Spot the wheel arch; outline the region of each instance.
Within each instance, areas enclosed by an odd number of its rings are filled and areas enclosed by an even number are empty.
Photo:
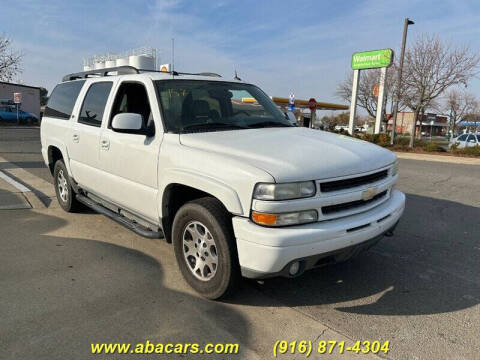
[[[69,176],[72,177],[70,166],[67,155],[66,150],[63,146],[56,144],[50,144],[47,149],[48,163],[48,167],[50,171],[51,174],[53,175],[54,168],[56,161],[60,160],[64,160],[63,161],[67,169]]]
[[[208,187],[200,181],[195,183],[173,182],[166,185],[162,193],[161,204],[161,219],[163,231],[167,242],[171,243],[172,226],[175,215],[179,208],[186,203],[193,200],[204,197],[211,197],[217,199],[225,208],[230,214],[242,214],[242,209],[240,201],[236,193],[232,190],[228,193],[221,189],[209,186]]]

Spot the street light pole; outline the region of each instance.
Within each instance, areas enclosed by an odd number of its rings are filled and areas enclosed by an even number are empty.
[[[391,144],[393,145],[395,136],[397,116],[398,112],[398,107],[400,96],[402,77],[404,58],[405,51],[408,26],[414,24],[414,22],[408,18],[405,18],[404,25],[403,33],[402,46],[400,60],[400,64],[398,74],[397,87],[394,111],[392,127]]]

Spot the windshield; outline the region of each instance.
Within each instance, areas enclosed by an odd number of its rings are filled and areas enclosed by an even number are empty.
[[[265,93],[253,85],[227,82],[196,80],[161,80],[156,82],[162,108],[168,131],[177,133],[182,132],[197,132],[227,130],[244,129],[264,127],[281,127],[292,126],[290,122]]]

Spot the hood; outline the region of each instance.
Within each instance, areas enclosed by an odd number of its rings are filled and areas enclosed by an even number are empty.
[[[274,177],[276,182],[298,181],[330,178],[358,174],[374,170],[388,165],[394,162],[396,157],[392,152],[373,144],[350,137],[312,129],[293,127],[289,128],[269,128],[184,134],[180,134],[180,141],[182,145],[207,151],[235,157],[267,172]]]

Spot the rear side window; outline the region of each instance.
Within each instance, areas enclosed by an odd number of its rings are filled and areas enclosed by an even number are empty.
[[[466,134],[462,135],[456,140],[459,141],[465,141],[468,135]]]
[[[85,80],[75,81],[62,83],[57,85],[54,89],[49,99],[46,107],[44,112],[44,116],[52,117],[62,119],[68,120],[70,117],[77,98],[80,91],[84,84]]]
[[[112,82],[99,82],[91,85],[87,92],[81,109],[80,116],[78,122],[88,125],[100,127],[102,122],[104,111],[112,85]]]

